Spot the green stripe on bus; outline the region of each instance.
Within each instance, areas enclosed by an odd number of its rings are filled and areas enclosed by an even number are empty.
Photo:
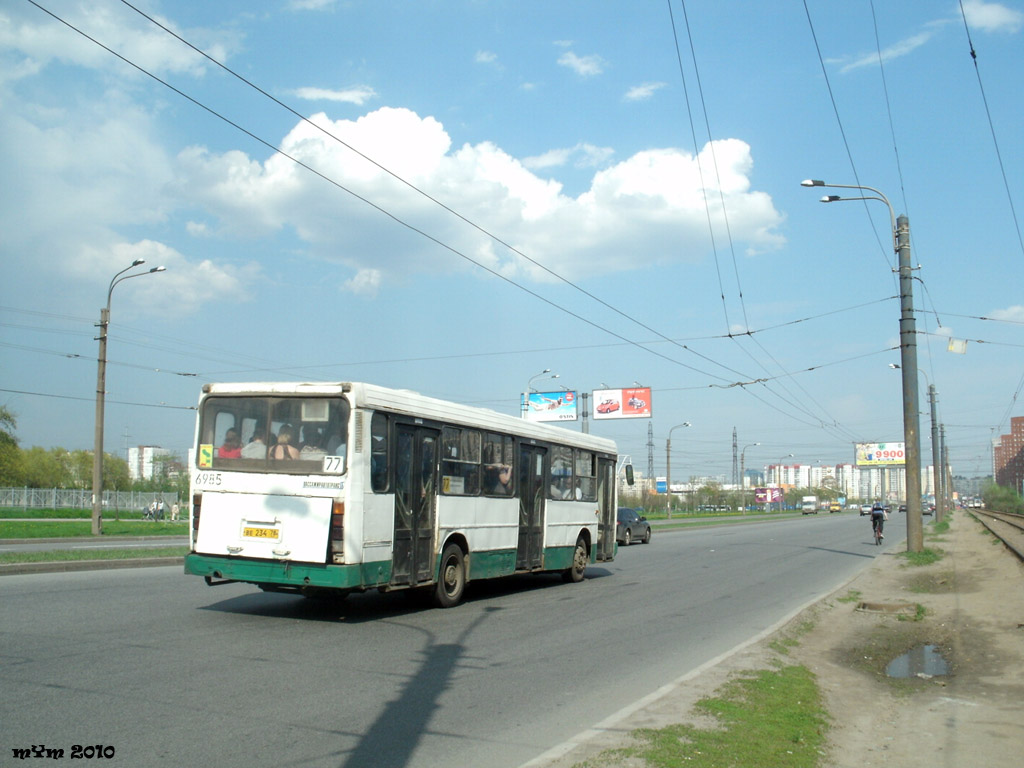
[[[332,565],[247,559],[191,554],[185,557],[185,573],[194,575],[259,584],[274,584],[288,586],[312,586],[328,588],[347,589],[376,586],[389,583],[391,578],[391,562],[387,561],[348,565]]]
[[[233,557],[190,554],[185,557],[184,569],[186,574],[257,584],[270,584],[299,587],[307,586],[340,589],[371,588],[389,584],[391,580],[391,562],[385,561],[345,565],[302,563],[269,560],[241,559]],[[471,553],[469,560],[469,580],[478,580],[510,575],[516,572],[516,549]],[[543,571],[560,571],[571,568],[575,547],[551,547],[544,550]]]

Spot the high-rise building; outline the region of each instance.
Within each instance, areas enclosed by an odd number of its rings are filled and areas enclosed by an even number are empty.
[[[1002,435],[993,445],[993,474],[996,484],[1021,492],[1024,481],[1024,417],[1012,417],[1010,421],[1010,433]]]
[[[161,467],[167,467],[167,460],[173,456],[172,451],[155,446],[139,446],[129,448],[127,460],[129,468],[130,477],[133,481],[142,479],[152,480],[155,472],[161,471]]]

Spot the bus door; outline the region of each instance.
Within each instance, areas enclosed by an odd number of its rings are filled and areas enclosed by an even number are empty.
[[[392,584],[414,584],[432,580],[434,567],[433,546],[437,483],[437,455],[439,431],[411,425],[397,424],[396,432],[395,524],[393,550]]]
[[[615,552],[616,517],[615,498],[615,487],[616,469],[615,462],[609,459],[598,459],[598,503],[599,511],[597,560],[613,560]]]
[[[520,506],[518,544],[516,570],[530,570],[542,567],[543,561],[543,535],[545,515],[545,489],[544,484],[547,449],[521,443],[519,461],[519,480],[518,487]]]

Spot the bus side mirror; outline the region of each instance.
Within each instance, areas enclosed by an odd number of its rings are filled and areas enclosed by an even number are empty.
[[[634,485],[634,473],[633,466],[630,464],[625,466],[625,472],[627,484],[630,486]]]

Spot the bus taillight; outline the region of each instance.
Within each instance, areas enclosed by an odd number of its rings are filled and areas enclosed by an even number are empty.
[[[343,500],[335,500],[332,505],[330,535],[330,551],[332,563],[344,563],[344,519],[345,505]]]
[[[202,494],[197,493],[192,496],[192,546],[194,550],[198,537],[198,531],[200,518],[202,498]]]

